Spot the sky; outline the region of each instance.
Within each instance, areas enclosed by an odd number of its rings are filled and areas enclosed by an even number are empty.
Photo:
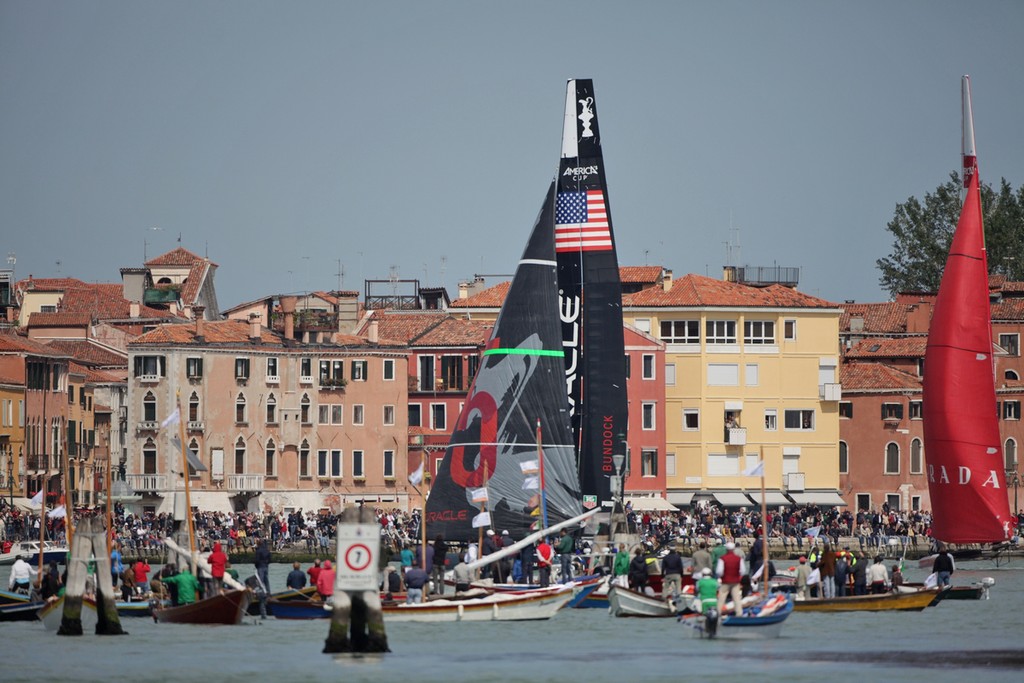
[[[960,76],[970,73],[981,181],[1024,185],[1024,78],[1024,3],[1014,0],[967,3],[941,0],[641,2],[395,0],[391,2],[0,1],[0,256],[18,277],[76,277],[88,282],[119,282],[119,272],[180,245],[217,263],[216,285],[221,309],[271,294],[363,287],[364,279],[418,279],[422,286],[445,286],[454,299],[459,281],[513,273],[558,162],[566,79],[593,78],[620,265],[665,265],[677,278],[691,272],[720,278],[723,265],[799,267],[801,291],[832,301],[885,301],[875,263],[893,249],[887,226],[898,204],[932,191],[960,168]]]

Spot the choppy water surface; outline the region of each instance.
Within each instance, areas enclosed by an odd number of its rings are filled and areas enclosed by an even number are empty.
[[[690,640],[674,620],[614,619],[601,610],[565,610],[547,622],[448,624],[392,624],[386,628],[392,652],[378,657],[336,659],[321,653],[328,621],[283,621],[250,619],[239,628],[154,624],[150,619],[127,619],[122,622],[130,634],[123,637],[58,637],[37,623],[0,624],[0,668],[3,681],[69,680],[74,681],[214,681],[218,683],[253,683],[257,681],[447,681],[615,681],[715,681],[758,680],[826,683],[840,675],[843,680],[943,682],[982,677],[985,683],[1022,680],[1024,666],[1024,559],[1015,558],[1009,567],[996,568],[989,562],[963,563],[953,580],[959,586],[989,575],[997,580],[990,601],[947,601],[918,613],[793,614],[779,640],[747,643]],[[272,589],[281,590],[289,566],[272,566]],[[923,573],[910,569],[908,580],[921,580]],[[3,567],[0,578],[6,586],[8,568]],[[245,577],[252,567],[238,567]]]

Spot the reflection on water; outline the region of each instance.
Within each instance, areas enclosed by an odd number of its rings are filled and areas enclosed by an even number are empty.
[[[823,683],[842,675],[843,680],[958,682],[982,668],[985,682],[1018,681],[1024,664],[1020,635],[1024,605],[1024,559],[1017,559],[1008,567],[994,568],[991,563],[965,563],[954,576],[955,584],[967,584],[989,575],[997,579],[989,601],[946,602],[918,613],[796,613],[788,620],[782,638],[774,641],[741,643],[690,639],[673,619],[613,619],[601,610],[565,610],[549,621],[520,623],[392,624],[386,628],[391,653],[355,658],[321,654],[328,627],[328,621],[281,621],[250,618],[240,627],[207,627],[153,623],[149,618],[124,621],[129,637],[58,637],[35,623],[0,624],[0,664],[3,681],[73,680],[78,681],[205,681],[249,683],[266,680],[285,681],[384,682],[403,679],[451,683],[489,681],[628,682],[741,680]],[[289,565],[271,567],[272,590],[282,590]],[[911,568],[908,580],[920,580],[924,574]],[[5,586],[9,569],[0,567],[0,580]],[[239,566],[243,578],[252,573],[252,566]]]

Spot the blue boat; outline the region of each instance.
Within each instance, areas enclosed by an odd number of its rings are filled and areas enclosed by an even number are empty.
[[[681,616],[679,620],[688,627],[689,632],[693,637],[704,638],[755,640],[778,638],[781,633],[783,623],[793,611],[794,599],[791,594],[775,593],[752,606],[745,608],[743,617],[732,614],[713,621],[710,616],[702,614],[693,614]]]

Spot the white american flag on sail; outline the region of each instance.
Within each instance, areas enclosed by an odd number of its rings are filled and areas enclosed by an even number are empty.
[[[555,252],[572,251],[589,251],[612,250],[612,243],[607,211],[602,190],[588,190],[577,192],[559,192],[557,198],[555,223]]]

